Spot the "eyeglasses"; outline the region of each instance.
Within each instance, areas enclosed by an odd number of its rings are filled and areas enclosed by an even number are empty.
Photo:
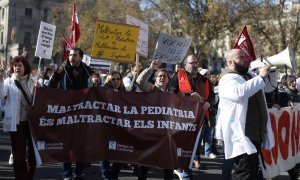
[[[187,64],[198,65],[198,62],[187,62]]]
[[[112,81],[119,81],[121,79],[119,78],[112,78]]]

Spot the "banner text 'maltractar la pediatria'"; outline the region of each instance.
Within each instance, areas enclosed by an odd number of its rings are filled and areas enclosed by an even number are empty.
[[[194,97],[180,97],[176,94],[160,92],[145,93],[115,92],[111,89],[99,87],[76,91],[60,90],[49,88],[38,88],[36,93],[34,105],[31,110],[30,117],[30,124],[35,145],[39,153],[42,163],[57,162],[96,162],[100,160],[107,160],[137,164],[167,169],[188,168],[191,158],[196,138],[199,131],[199,127],[202,122],[201,118],[203,114],[199,103]]]

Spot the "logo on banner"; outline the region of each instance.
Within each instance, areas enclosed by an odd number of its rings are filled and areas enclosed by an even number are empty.
[[[37,141],[37,149],[40,150],[45,150],[45,141]]]
[[[182,148],[177,148],[177,156],[181,157],[182,155]]]
[[[238,45],[240,46],[246,39],[246,38],[243,34],[239,37],[241,38],[238,40]]]
[[[116,150],[117,149],[117,145],[116,141],[109,141],[109,149],[112,150]]]
[[[188,151],[181,148],[177,148],[177,157],[191,157],[192,155],[192,151]]]

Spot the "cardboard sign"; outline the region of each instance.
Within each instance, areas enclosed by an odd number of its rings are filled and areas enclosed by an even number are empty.
[[[141,27],[139,33],[137,46],[136,50],[137,54],[139,54],[145,57],[148,57],[148,25],[129,15],[127,15],[127,19],[126,23],[132,25]]]
[[[51,59],[52,55],[53,46],[55,34],[56,28],[56,26],[43,22],[41,22],[39,32],[38,38],[36,46],[35,56],[38,57],[46,59]]]
[[[102,21],[97,21],[96,25],[91,56],[96,59],[102,59],[114,61],[132,63],[135,61],[135,57],[138,37],[139,31],[139,27],[133,26]]]
[[[186,55],[186,54],[191,43],[191,39],[187,38],[183,38],[174,36],[171,36],[166,34],[160,33],[160,35],[157,42],[156,48],[153,55],[153,59],[160,59],[162,63],[172,64],[176,64],[181,63]]]

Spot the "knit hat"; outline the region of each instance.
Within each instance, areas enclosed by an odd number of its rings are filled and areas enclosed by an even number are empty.
[[[200,69],[200,74],[203,75],[204,75],[208,72],[210,72],[210,70],[206,69],[202,69],[201,71]]]

